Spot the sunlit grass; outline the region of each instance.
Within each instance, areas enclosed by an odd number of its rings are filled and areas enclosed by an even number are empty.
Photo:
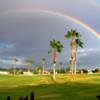
[[[58,76],[57,74],[57,78],[56,82],[53,82],[51,76],[47,75],[47,76],[14,76],[0,76],[0,99],[2,100],[6,100],[6,96],[10,95],[12,99],[13,100],[18,100],[18,97],[21,96],[30,95],[30,93],[32,90],[35,94],[35,100],[97,100],[96,97],[96,95],[100,94],[100,75],[89,75],[85,74],[81,75],[72,76],[68,74],[62,75],[64,74],[59,74]]]

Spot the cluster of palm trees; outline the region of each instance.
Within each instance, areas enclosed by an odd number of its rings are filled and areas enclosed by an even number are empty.
[[[30,58],[25,61],[27,63],[28,67],[28,72],[30,72],[32,65],[33,67],[34,62],[33,58]]]
[[[83,43],[81,39],[81,34],[76,30],[72,29],[68,31],[64,36],[66,39],[70,39],[70,43],[71,53],[69,63],[70,67],[70,71],[72,75],[75,75],[76,73],[76,68],[78,57],[78,49],[79,47],[83,48]],[[50,46],[53,48],[53,80],[56,80],[56,67],[55,69],[56,65],[56,57],[57,59],[56,55],[57,57],[57,52],[60,53],[61,53],[63,48],[64,48],[63,44],[58,40],[52,39],[54,40],[50,41]],[[31,59],[28,59],[25,61],[29,67],[28,66],[28,70],[29,72],[34,62],[33,58],[29,58]],[[43,68],[42,72],[44,72],[44,68],[46,59],[44,58],[42,58],[41,60],[42,66],[42,70]],[[15,58],[13,61],[15,66],[14,69],[15,71],[16,69],[16,64],[18,61],[19,60]],[[48,51],[48,53],[52,53],[51,51]],[[60,65],[62,65],[62,62],[60,62]]]
[[[64,35],[65,38],[70,39],[71,39],[70,44],[71,49],[70,64],[70,71],[72,75],[74,74],[75,76],[76,72],[76,68],[78,53],[78,49],[79,47],[83,48],[83,43],[81,39],[81,34],[77,31],[73,29],[72,29],[68,31],[67,34]],[[60,41],[53,39],[54,40],[50,41],[50,45],[53,49],[53,80],[56,80],[55,73],[56,59],[56,52],[60,53],[62,50],[64,46],[62,45]]]

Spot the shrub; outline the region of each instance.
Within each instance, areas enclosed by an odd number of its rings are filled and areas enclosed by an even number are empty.
[[[88,70],[86,69],[81,69],[77,72],[80,73],[82,74],[83,73],[88,73]]]
[[[59,69],[58,68],[57,73],[66,73],[66,70],[63,68]]]
[[[99,68],[94,69],[96,70],[92,70],[93,73],[97,73],[100,72]]]

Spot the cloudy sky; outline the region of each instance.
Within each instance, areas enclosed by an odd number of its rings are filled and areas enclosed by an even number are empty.
[[[43,57],[47,58],[46,59],[47,65],[51,63],[52,55],[48,55],[48,53],[47,53],[50,48],[49,43],[49,41],[53,39],[57,39],[61,41],[63,44],[65,48],[63,50],[61,54],[58,54],[58,62],[63,61],[66,65],[66,62],[68,62],[70,55],[70,51],[69,42],[71,41],[64,39],[64,34],[67,33],[68,29],[72,28],[76,29],[82,34],[82,38],[84,42],[84,49],[80,49],[79,52],[79,56],[78,65],[81,66],[89,66],[91,65],[96,66],[100,66],[100,38],[96,35],[100,33],[100,1],[98,0],[0,0],[0,57],[1,65],[12,63],[12,60],[15,58],[19,59],[19,65],[24,60],[31,57],[34,58],[35,63],[38,64],[40,63],[40,59]]]

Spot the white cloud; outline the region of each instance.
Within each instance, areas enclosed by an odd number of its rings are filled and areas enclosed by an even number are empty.
[[[0,49],[3,49],[10,48],[14,47],[14,44],[2,43],[0,43]]]
[[[85,49],[79,49],[79,53],[78,58],[82,58],[90,55],[93,54],[100,52],[100,48],[87,48]]]
[[[79,53],[83,53],[86,52],[84,53],[89,52],[96,52],[100,51],[100,48],[87,48],[83,49],[79,49]]]
[[[6,51],[7,50],[11,49],[16,45],[12,44],[1,43],[0,46],[0,53],[2,53]]]
[[[25,60],[24,62],[25,58],[24,57],[20,57],[10,56],[8,57],[1,57],[0,59],[0,63],[7,64],[12,64],[10,65],[15,64],[14,61],[15,58],[19,60],[16,62],[16,65],[25,65]]]

